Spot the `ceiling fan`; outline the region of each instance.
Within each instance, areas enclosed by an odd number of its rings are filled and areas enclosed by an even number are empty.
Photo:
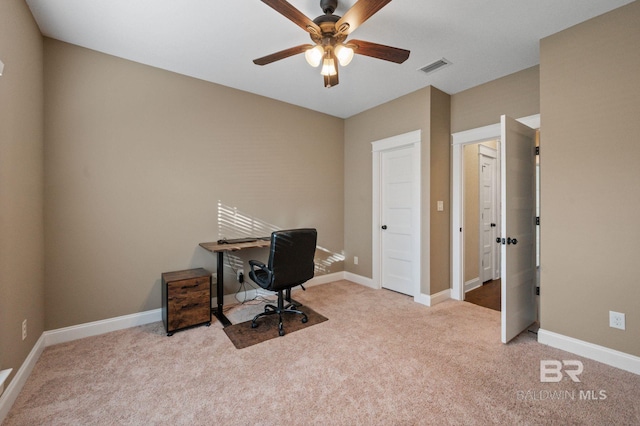
[[[265,65],[303,52],[307,61],[311,66],[316,67],[322,64],[321,73],[324,78],[324,86],[329,88],[338,84],[338,69],[337,62],[342,66],[348,65],[355,53],[397,63],[402,63],[409,57],[410,51],[402,49],[360,40],[346,40],[349,34],[392,0],[359,0],[341,17],[333,14],[337,6],[338,0],[320,0],[320,6],[324,14],[312,20],[307,17],[293,6],[287,0],[261,0],[266,4],[308,32],[315,45],[305,44],[286,49],[254,60],[256,65]]]

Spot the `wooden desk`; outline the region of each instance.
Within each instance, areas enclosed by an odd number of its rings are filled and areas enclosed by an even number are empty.
[[[231,252],[251,248],[255,248],[270,247],[270,240],[257,239],[256,241],[240,243],[230,243],[220,244],[216,242],[211,242],[199,243],[200,246],[210,252],[217,254],[217,308],[213,308],[213,313],[223,325],[225,327],[231,325],[231,323],[226,317],[223,312],[224,285],[223,284],[224,252]]]

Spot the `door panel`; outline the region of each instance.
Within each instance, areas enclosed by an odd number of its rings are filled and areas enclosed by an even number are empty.
[[[501,154],[501,238],[506,241],[501,246],[501,287],[502,342],[507,343],[523,331],[536,320],[535,297],[535,144],[535,130],[528,127],[507,116],[501,116],[502,135]],[[506,243],[515,239],[517,243]]]
[[[414,226],[412,219],[413,215],[414,193],[412,147],[383,152],[381,155],[382,201],[381,223],[387,228],[382,231],[382,287],[413,296],[414,290],[414,270],[412,250]]]

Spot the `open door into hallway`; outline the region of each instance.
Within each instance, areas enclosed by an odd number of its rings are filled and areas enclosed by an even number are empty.
[[[506,343],[537,320],[535,288],[535,256],[537,244],[535,218],[536,213],[535,162],[536,129],[540,127],[540,116],[536,115],[515,120],[505,117],[497,124],[453,134],[452,167],[452,286],[451,297],[457,300],[465,300],[465,239],[478,231],[465,229],[464,213],[465,201],[463,188],[464,182],[464,146],[494,140],[501,140],[497,148],[499,153],[501,197],[500,204],[499,241],[494,242],[501,253],[500,279],[502,323],[501,340]]]
[[[535,170],[535,130],[509,117],[502,115],[501,120],[501,192],[502,196],[501,209],[501,258],[502,262],[501,277],[502,282],[501,307],[502,325],[501,340],[505,344],[536,321],[535,272],[536,241],[535,234],[536,203]]]

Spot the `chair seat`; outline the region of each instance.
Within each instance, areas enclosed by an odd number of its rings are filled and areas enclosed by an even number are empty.
[[[255,282],[263,288],[265,288],[265,289],[269,287],[270,283],[268,279],[268,273],[262,270],[251,270],[249,273],[249,277]]]

